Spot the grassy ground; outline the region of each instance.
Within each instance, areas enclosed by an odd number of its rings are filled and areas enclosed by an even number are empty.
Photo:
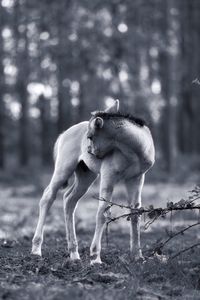
[[[77,210],[77,231],[80,253],[82,260],[77,263],[71,263],[68,258],[67,245],[65,239],[65,234],[61,195],[59,195],[48,217],[46,226],[42,258],[30,256],[31,241],[36,224],[38,215],[37,206],[42,189],[48,180],[48,175],[42,179],[18,182],[17,177],[12,187],[6,182],[1,183],[0,196],[0,282],[0,299],[109,299],[200,299],[200,250],[196,248],[166,262],[160,257],[149,258],[146,262],[134,262],[129,255],[129,245],[128,222],[124,220],[111,225],[107,243],[104,235],[103,244],[102,259],[104,263],[100,266],[90,266],[89,259],[89,248],[94,230],[94,224],[97,201],[92,197],[97,191],[96,185],[91,189],[87,196],[82,199]],[[159,241],[168,237],[168,233],[172,229],[174,233],[178,229],[197,220],[199,214],[191,213],[178,213],[172,217],[172,223],[169,219],[162,221],[156,222],[146,231],[142,226],[142,246],[146,256],[149,249]],[[193,183],[183,184],[150,183],[145,185],[143,196],[143,205],[166,206],[167,200],[176,201],[187,195],[187,191],[193,188]],[[164,250],[164,255],[172,256],[182,249],[196,243],[199,239],[199,228],[194,228],[171,242]],[[116,201],[123,203],[126,195],[123,187],[117,186],[114,197]],[[113,214],[123,213],[118,209],[114,209]]]

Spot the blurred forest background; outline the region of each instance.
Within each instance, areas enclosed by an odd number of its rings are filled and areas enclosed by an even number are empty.
[[[6,169],[33,166],[51,166],[53,145],[59,133],[76,123],[90,118],[90,112],[97,109],[102,109],[111,104],[116,97],[120,100],[122,109],[135,115],[144,117],[150,125],[154,136],[157,152],[157,170],[166,174],[180,172],[194,172],[200,169],[200,140],[199,136],[200,120],[200,0],[190,0],[88,0],[0,0],[0,169]]]

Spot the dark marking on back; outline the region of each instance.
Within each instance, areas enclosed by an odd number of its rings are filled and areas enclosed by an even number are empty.
[[[120,112],[116,113],[108,113],[103,111],[99,111],[95,113],[94,117],[100,117],[106,120],[108,120],[114,118],[119,118],[128,120],[134,124],[138,125],[138,126],[142,127],[147,124],[146,123],[143,119],[136,117],[130,114],[124,114]]]
[[[84,172],[87,172],[89,169],[83,160],[81,160],[78,165]]]

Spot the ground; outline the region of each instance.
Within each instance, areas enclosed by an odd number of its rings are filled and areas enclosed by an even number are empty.
[[[200,299],[200,248],[195,248],[173,259],[169,258],[182,249],[198,242],[199,238],[199,228],[192,229],[183,235],[173,240],[163,251],[163,255],[148,258],[149,249],[155,246],[158,241],[166,239],[170,231],[175,231],[198,220],[198,214],[192,213],[178,213],[171,218],[157,222],[151,225],[148,230],[144,230],[144,219],[142,229],[142,247],[147,260],[134,262],[129,254],[129,222],[124,220],[111,225],[107,238],[104,234],[102,256],[103,264],[99,266],[90,266],[89,255],[89,248],[94,230],[95,214],[98,202],[93,196],[97,191],[97,186],[92,187],[88,194],[80,202],[76,215],[77,231],[81,262],[70,263],[66,244],[61,192],[48,217],[45,229],[45,238],[43,248],[43,258],[35,257],[30,254],[31,243],[38,216],[38,203],[42,190],[49,178],[48,176],[27,181],[16,178],[12,185],[3,179],[0,188],[0,266],[0,299],[7,299],[86,299],[186,299]],[[143,194],[143,205],[166,206],[167,201],[175,201],[187,196],[187,191],[193,188],[193,183],[181,184],[163,183],[146,183]],[[125,190],[119,185],[116,189],[114,199],[120,203],[125,201]],[[114,209],[113,215],[123,213],[122,209]]]

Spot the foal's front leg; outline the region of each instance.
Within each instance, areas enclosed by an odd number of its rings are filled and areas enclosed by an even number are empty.
[[[100,263],[102,263],[100,255],[101,251],[101,242],[102,236],[106,221],[106,216],[108,213],[107,209],[108,209],[109,204],[103,201],[99,200],[99,204],[97,213],[96,218],[96,224],[95,231],[92,243],[90,248],[91,264]],[[100,199],[104,199],[108,201],[111,201],[112,194],[115,181],[116,178],[115,175],[110,173],[110,170],[105,170],[105,168],[101,174],[100,192],[99,195]]]
[[[134,208],[137,207],[137,208],[141,207],[141,195],[144,182],[145,175],[143,174],[139,176],[126,181],[126,185],[128,194],[128,201],[130,206]],[[137,259],[138,258],[142,257],[142,254],[140,242],[140,221],[141,217],[136,214],[131,216],[130,240],[130,247],[131,255]]]

